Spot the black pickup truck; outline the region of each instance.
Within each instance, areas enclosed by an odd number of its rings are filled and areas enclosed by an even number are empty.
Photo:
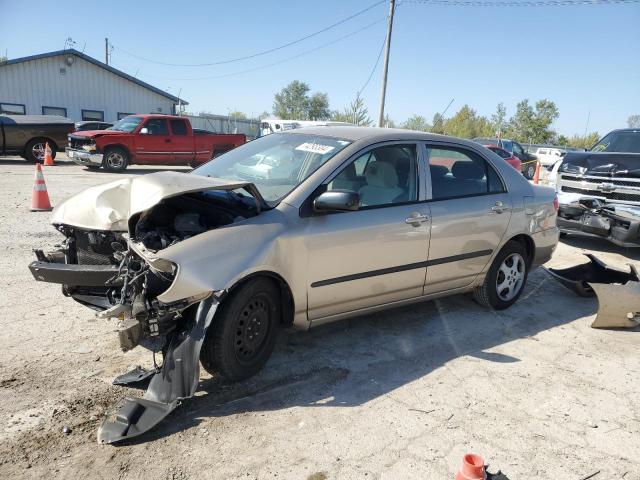
[[[558,216],[558,226],[563,233],[577,233],[605,238],[618,245],[626,247],[640,247],[640,129],[621,129],[610,132],[587,152],[568,152],[559,166],[556,182],[556,188],[560,205]]]
[[[75,130],[73,120],[64,117],[49,115],[0,115],[0,156],[13,155],[18,155],[32,162],[40,162],[44,160],[45,143],[48,143],[54,159],[57,151],[64,151],[67,144],[67,135]]]

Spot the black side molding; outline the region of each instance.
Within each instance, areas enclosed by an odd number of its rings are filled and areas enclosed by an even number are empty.
[[[361,279],[393,273],[421,268],[449,263],[473,258],[491,255],[493,251],[489,249],[462,254],[409,264],[364,272],[313,282],[310,287],[314,288]]]

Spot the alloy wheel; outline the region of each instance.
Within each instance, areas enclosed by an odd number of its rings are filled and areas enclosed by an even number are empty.
[[[514,298],[520,291],[524,283],[526,268],[524,258],[518,253],[512,253],[503,261],[498,270],[498,274],[496,278],[496,291],[499,298],[504,301],[507,302]]]
[[[107,166],[112,169],[121,169],[124,164],[124,157],[118,152],[111,152],[107,155],[106,160]]]
[[[45,156],[45,144],[40,142],[33,144],[32,151],[32,153],[34,158],[40,161],[44,160]]]

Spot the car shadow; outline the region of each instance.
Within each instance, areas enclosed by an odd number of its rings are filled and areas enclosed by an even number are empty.
[[[598,252],[605,253],[611,253],[618,254],[632,260],[640,261],[640,248],[629,248],[616,245],[603,238],[591,237],[568,234],[560,239],[561,242],[576,248],[587,250],[597,256]]]
[[[419,378],[425,377],[448,362],[462,356],[473,356],[477,361],[506,363],[519,362],[519,358],[488,350],[513,340],[533,337],[538,333],[595,313],[597,300],[577,297],[539,269],[532,274],[520,300],[508,310],[492,311],[480,307],[467,295],[460,295],[368,315],[323,326],[303,332],[288,331],[282,334],[272,357],[260,374],[246,381],[232,384],[217,376],[201,380],[198,392],[154,429],[118,445],[138,444],[165,437],[195,426],[205,417],[223,417],[244,412],[268,411],[300,406],[320,408],[327,407],[347,407],[365,404]],[[539,302],[550,296],[555,297],[553,302]]]

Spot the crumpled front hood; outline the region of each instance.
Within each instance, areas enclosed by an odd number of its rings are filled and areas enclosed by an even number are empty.
[[[265,203],[254,184],[247,182],[235,182],[227,180],[177,172],[167,171],[135,177],[129,177],[89,188],[71,197],[56,207],[52,214],[51,224],[61,224],[94,230],[127,231],[128,220],[130,216],[148,209],[165,199],[183,194],[209,190],[226,190],[245,189],[254,197],[259,205]]]
[[[634,153],[606,152],[568,152],[565,156],[560,166],[559,172],[614,177],[631,177],[636,178],[640,177],[640,154]]]

